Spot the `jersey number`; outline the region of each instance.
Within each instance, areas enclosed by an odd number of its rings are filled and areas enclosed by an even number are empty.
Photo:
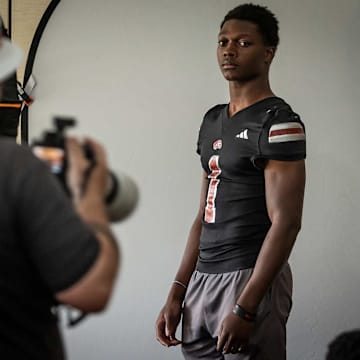
[[[218,186],[220,182],[218,178],[221,173],[221,170],[219,164],[219,155],[213,155],[210,159],[208,165],[211,172],[208,176],[209,180],[210,179],[206,201],[204,221],[208,223],[215,223],[216,213],[215,200],[216,198]]]

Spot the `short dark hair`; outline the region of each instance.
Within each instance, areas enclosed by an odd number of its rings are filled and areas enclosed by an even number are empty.
[[[330,343],[328,346],[328,351],[326,356],[326,360],[356,360],[360,359],[360,329],[357,329],[345,332],[340,334],[334,339]]]
[[[274,14],[265,6],[255,5],[256,4],[246,3],[238,6],[228,12],[221,23],[220,28],[222,28],[225,22],[232,19],[242,20],[249,21],[256,24],[263,38],[265,45],[274,47],[276,48],[279,43],[279,36],[278,34],[279,30],[278,21]]]

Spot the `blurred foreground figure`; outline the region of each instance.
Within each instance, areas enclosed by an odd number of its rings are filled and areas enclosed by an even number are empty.
[[[68,139],[66,143],[68,155],[68,171],[65,177],[72,197],[68,197],[45,163],[36,158],[28,147],[16,145],[13,141],[0,137],[0,324],[0,357],[4,359],[49,360],[55,359],[60,360],[65,359],[64,351],[55,313],[51,310],[58,304],[67,304],[84,312],[97,312],[103,310],[108,302],[113,288],[119,264],[119,249],[111,231],[104,201],[108,173],[105,152],[101,145],[92,140],[87,141],[94,153],[96,164],[88,175],[89,162],[84,156],[82,145],[76,139]],[[0,42],[0,83],[15,70],[21,59],[21,51],[2,36]]]
[[[330,343],[328,347],[328,351],[327,353],[326,360],[360,360],[360,329],[344,332],[340,334],[334,339]]]
[[[305,128],[299,117],[283,99],[276,96],[271,89],[269,82],[269,70],[278,45],[278,22],[274,14],[265,7],[251,4],[243,4],[230,11],[222,21],[218,37],[217,58],[222,73],[229,86],[230,103],[213,106],[205,115],[199,131],[197,149],[203,170],[199,210],[192,226],[182,260],[164,306],[160,312],[156,323],[158,341],[166,347],[181,344],[174,334],[182,316],[182,351],[185,359],[242,360],[286,360],[286,324],[292,305],[292,282],[291,271],[287,261],[301,226],[305,176]]]

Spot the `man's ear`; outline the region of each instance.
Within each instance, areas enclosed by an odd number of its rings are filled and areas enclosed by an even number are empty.
[[[265,50],[265,55],[264,60],[265,64],[270,65],[275,55],[276,49],[277,48],[273,47],[267,46]]]

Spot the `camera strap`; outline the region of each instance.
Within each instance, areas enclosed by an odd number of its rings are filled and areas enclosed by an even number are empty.
[[[30,106],[33,100],[17,80],[16,72],[15,72],[7,78],[3,83],[3,92],[0,103],[0,135],[8,137],[16,138],[17,136],[19,122],[21,113],[25,107]],[[7,30],[2,23],[0,31],[4,37],[10,38]],[[28,88],[32,90],[30,86]]]
[[[48,22],[51,16],[60,2],[60,0],[52,0],[46,9],[42,16],[34,35],[29,51],[25,68],[24,75],[24,81],[23,79],[24,88],[28,94],[30,94],[35,85],[35,80],[32,73],[38,47],[42,36]],[[21,113],[21,143],[28,143],[28,106],[26,106]]]

